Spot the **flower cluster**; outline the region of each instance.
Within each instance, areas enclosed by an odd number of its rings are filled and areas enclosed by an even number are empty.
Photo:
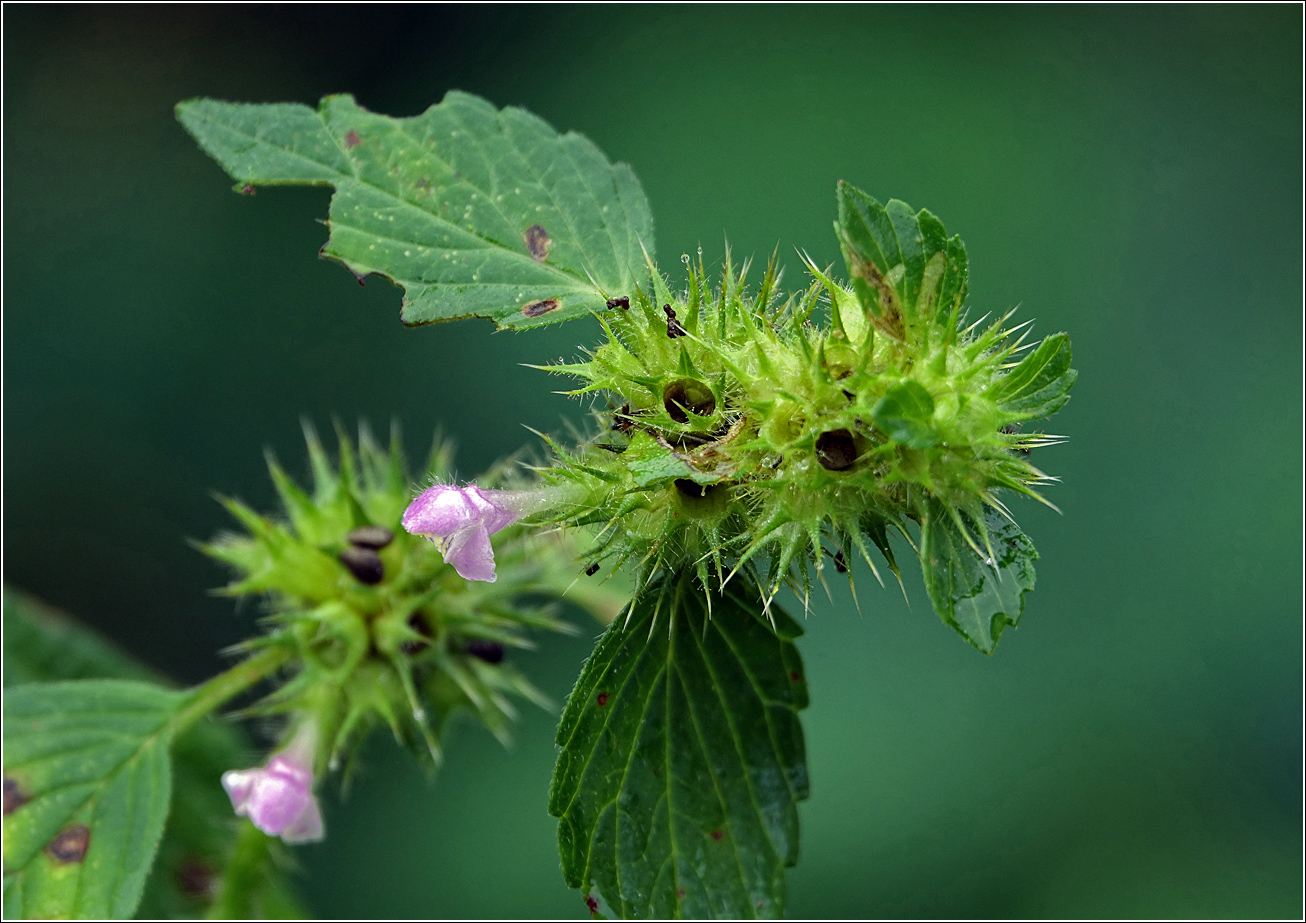
[[[879,575],[872,546],[897,575],[891,536],[896,534],[920,555],[928,592],[940,616],[976,646],[990,652],[1004,625],[1016,622],[1033,579],[1034,548],[1013,523],[1002,493],[1040,497],[1038,488],[1052,480],[1030,462],[1030,451],[1059,440],[1022,427],[1061,408],[1075,379],[1066,335],[1049,336],[1022,360],[1023,340],[1002,318],[986,327],[965,321],[967,266],[964,246],[932,215],[893,200],[886,206],[841,183],[839,231],[851,282],[842,284],[808,261],[814,282],[803,292],[782,300],[774,258],[756,292],[745,290],[746,265],[736,272],[728,257],[719,288],[709,289],[701,257],[688,265],[688,290],[674,294],[651,264],[651,287],[613,301],[602,320],[608,339],[583,362],[543,368],[582,379],[574,395],[600,394],[609,400],[600,436],[570,452],[556,445],[557,463],[544,476],[565,498],[551,511],[555,521],[600,528],[591,566],[635,566],[641,586],[661,572],[693,567],[706,587],[711,569],[719,584],[744,568],[772,595],[785,581],[796,580],[804,599],[828,560],[841,573],[856,553]],[[828,324],[813,320],[819,306],[829,307]]]
[[[577,549],[563,536],[534,536],[514,523],[542,499],[531,491],[451,487],[450,451],[437,441],[424,480],[439,482],[412,501],[417,490],[407,475],[397,433],[383,450],[363,427],[357,447],[341,432],[338,464],[333,465],[312,429],[305,427],[314,485],[310,494],[293,482],[272,458],[268,465],[285,510],[285,519],[266,518],[235,500],[222,501],[249,533],[223,536],[200,548],[236,569],[239,578],[221,592],[234,596],[262,595],[270,607],[267,633],[246,643],[246,649],[283,645],[293,652],[286,682],[247,712],[288,715],[293,740],[262,768],[229,773],[224,782],[238,812],[249,816],[260,828],[293,842],[320,835],[320,817],[311,798],[312,780],[351,757],[367,729],[381,722],[431,765],[440,760],[443,728],[453,713],[468,711],[503,741],[516,712],[508,697],[518,695],[547,708],[551,703],[512,664],[508,651],[532,647],[528,630],[571,630],[540,597],[560,598],[576,577]],[[607,623],[626,600],[618,589],[587,586],[567,597]]]

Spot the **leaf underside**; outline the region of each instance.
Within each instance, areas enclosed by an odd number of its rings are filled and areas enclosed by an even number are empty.
[[[169,722],[187,696],[146,683],[122,680],[84,680],[21,686],[6,691],[4,699],[4,910],[6,918],[126,918],[135,911],[162,835],[170,798]]]
[[[591,655],[566,706],[557,737],[561,749],[551,788],[550,813],[560,818],[559,843],[567,883],[598,899],[622,917],[781,917],[785,898],[784,868],[797,862],[799,801],[809,796],[804,744],[798,712],[808,704],[802,664],[793,642],[802,630],[785,614],[771,607],[778,634],[758,614],[764,607],[758,592],[738,581],[714,597],[710,617],[702,586],[688,573],[668,577],[643,592],[629,619],[613,622]]]
[[[258,185],[303,184],[334,186],[324,256],[340,261],[360,278],[375,272],[404,287],[403,322],[419,324],[473,316],[492,318],[500,327],[526,327],[562,321],[606,308],[606,299],[632,294],[636,273],[654,253],[653,222],[645,194],[628,164],[611,164],[594,144],[576,132],[560,135],[541,119],[517,107],[499,110],[477,96],[451,90],[442,101],[413,118],[391,118],[361,109],[350,95],[326,96],[317,110],[298,104],[236,104],[196,98],[177,105],[177,117],[203,148],[247,191]]]
[[[992,653],[1006,625],[1017,625],[1024,609],[1024,597],[1035,585],[1034,562],[1039,558],[1034,545],[1015,524],[990,509],[985,509],[984,528],[994,559],[991,565],[971,548],[956,523],[941,506],[935,503],[931,515],[922,523],[920,556],[926,588],[936,612],[975,647],[986,655]],[[967,528],[972,541],[983,542],[983,535],[974,528]]]

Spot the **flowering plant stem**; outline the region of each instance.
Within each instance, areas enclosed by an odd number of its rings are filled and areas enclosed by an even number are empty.
[[[173,733],[178,733],[267,677],[290,660],[294,652],[287,646],[278,645],[266,648],[205,682],[192,691],[190,700],[177,714],[171,723]]]

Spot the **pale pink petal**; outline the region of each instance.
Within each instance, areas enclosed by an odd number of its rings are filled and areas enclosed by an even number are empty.
[[[247,770],[230,771],[223,774],[222,783],[232,802],[235,814],[249,818],[254,825],[267,834],[281,837],[290,843],[321,837],[321,821],[319,809],[312,791],[313,777],[307,761],[297,751],[303,749],[292,744],[291,750],[272,757],[264,767]]]
[[[321,841],[324,837],[324,826],[319,806],[317,800],[314,798],[309,800],[305,808],[295,820],[287,827],[280,834],[283,841],[290,844]]]
[[[489,531],[483,523],[478,523],[456,533],[450,537],[446,546],[442,549],[445,559],[464,579],[488,582],[494,582],[497,578],[493,550],[489,535]]]
[[[471,485],[461,488],[450,485],[436,485],[422,492],[410,505],[402,518],[403,527],[411,533],[424,536],[437,544],[446,562],[450,564],[466,579],[493,582],[495,578],[494,556],[489,536],[511,525],[546,502],[549,495],[546,491],[510,491],[490,490]]]

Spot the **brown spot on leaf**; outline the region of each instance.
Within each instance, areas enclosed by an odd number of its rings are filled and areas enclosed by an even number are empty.
[[[246,183],[241,186],[239,192],[243,195],[256,195],[256,189],[251,183]]]
[[[796,670],[792,670],[790,673],[790,677],[791,681],[796,683],[802,681],[802,676],[800,672]]]
[[[54,860],[59,863],[67,863],[82,862],[89,848],[90,829],[85,824],[72,824],[60,831],[45,848],[45,852]]]
[[[596,698],[596,701],[599,707],[605,707],[608,701],[609,697],[606,692],[599,692]]]
[[[559,300],[552,298],[551,298],[525,304],[522,309],[522,314],[528,318],[532,318],[537,317],[555,310],[560,307]]]
[[[351,129],[345,134],[344,141],[346,149],[351,149],[360,144],[362,140],[356,131]]]
[[[3,815],[7,817],[28,801],[28,795],[16,779],[7,776],[3,777]]]
[[[858,453],[852,433],[846,429],[838,429],[822,433],[817,439],[815,447],[817,460],[826,470],[839,471],[846,470],[852,467],[856,461]]]
[[[527,229],[524,236],[525,245],[532,258],[541,263],[547,258],[552,242],[543,226],[536,224]]]
[[[711,832],[711,836],[714,841],[721,841],[724,835],[722,830],[719,827]]]
[[[677,898],[682,899],[686,896],[686,892],[684,888],[677,888]]]

